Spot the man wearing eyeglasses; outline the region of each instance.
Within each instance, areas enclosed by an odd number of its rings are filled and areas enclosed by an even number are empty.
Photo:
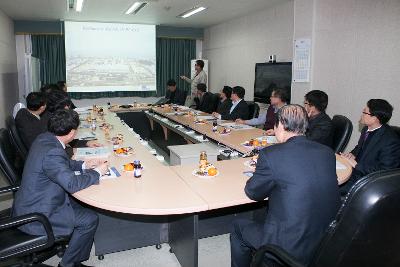
[[[388,123],[392,115],[393,108],[386,100],[380,99],[370,99],[362,112],[360,123],[366,126],[362,130],[357,146],[349,153],[341,153],[342,157],[348,161],[353,168],[352,174],[348,182],[341,187],[341,192],[343,196],[348,192],[354,183],[362,177],[370,173],[381,170],[385,170],[400,167],[400,140],[396,134],[387,123]]]

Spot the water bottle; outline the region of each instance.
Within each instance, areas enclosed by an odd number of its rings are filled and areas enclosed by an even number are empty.
[[[134,177],[136,178],[140,178],[141,176],[141,171],[142,169],[141,164],[139,160],[134,160]]]
[[[217,120],[214,120],[213,123],[212,131],[215,132],[217,132],[218,127]]]
[[[96,124],[95,120],[92,119],[91,128],[92,132],[95,132],[97,127]]]

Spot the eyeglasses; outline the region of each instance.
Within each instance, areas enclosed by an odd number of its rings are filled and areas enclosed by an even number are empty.
[[[373,114],[366,112],[363,111],[362,113],[370,116],[375,116]]]

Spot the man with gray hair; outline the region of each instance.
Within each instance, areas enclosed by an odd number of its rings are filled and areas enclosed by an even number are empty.
[[[274,129],[279,144],[264,148],[260,152],[254,175],[247,181],[244,191],[251,200],[261,201],[268,197],[269,207],[264,220],[260,222],[249,220],[237,220],[234,225],[234,229],[231,235],[231,261],[233,267],[244,267],[250,265],[252,252],[266,244],[279,246],[305,265],[308,265],[315,250],[329,224],[334,218],[340,206],[340,200],[336,172],[335,153],[328,147],[307,139],[305,135],[308,126],[307,113],[305,109],[298,105],[288,105],[282,107],[277,113]],[[266,262],[273,263],[273,259],[265,258]]]

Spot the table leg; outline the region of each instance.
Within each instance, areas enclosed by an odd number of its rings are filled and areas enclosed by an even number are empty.
[[[169,243],[171,247],[171,252],[173,252],[182,266],[185,267],[198,267],[198,214],[190,214],[177,217],[170,221],[169,226]]]
[[[148,117],[150,124],[151,129],[153,132],[154,128],[154,121]]]
[[[161,126],[163,130],[165,141],[168,141],[168,128],[164,126],[161,125]]]

